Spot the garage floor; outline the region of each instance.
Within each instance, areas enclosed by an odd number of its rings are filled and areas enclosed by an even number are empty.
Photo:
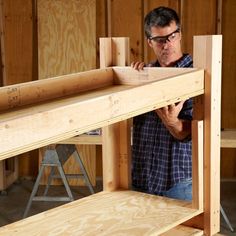
[[[0,196],[0,226],[2,226],[13,222],[22,219],[24,211],[32,190],[34,182],[31,180],[22,179],[8,188],[6,192],[2,192]],[[225,181],[221,183],[221,204],[227,215],[233,227],[236,229],[236,182],[227,182]],[[30,216],[63,204],[65,202],[33,202],[29,212],[29,216]],[[74,198],[77,199],[87,196],[90,194],[88,187],[81,187],[73,186],[71,188]],[[51,186],[49,191],[50,195],[61,196],[66,194],[65,188],[62,186]],[[232,233],[229,229],[221,214],[221,234],[229,236],[234,235],[236,236],[236,230]],[[98,192],[102,190],[102,182],[98,181],[94,192]],[[40,186],[39,191],[43,193],[43,186]]]

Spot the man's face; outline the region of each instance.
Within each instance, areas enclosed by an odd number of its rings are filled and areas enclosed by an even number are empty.
[[[173,20],[168,26],[164,27],[151,27],[151,37],[148,41],[149,46],[152,48],[161,66],[172,66],[174,62],[181,58],[182,57],[181,44],[181,33],[178,28],[175,22]]]

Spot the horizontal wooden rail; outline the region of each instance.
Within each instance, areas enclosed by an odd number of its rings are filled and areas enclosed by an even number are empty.
[[[0,111],[22,106],[26,105],[35,104],[41,102],[76,94],[81,92],[95,89],[114,84],[113,83],[113,72],[111,68],[104,69],[99,69],[83,72],[60,76],[41,80],[34,81],[26,83],[21,83],[9,86],[0,87]]]
[[[148,72],[146,79],[147,83],[140,85],[118,85],[106,86],[92,91],[82,92],[78,95],[67,98],[59,99],[16,109],[8,112],[2,113],[0,119],[0,135],[2,138],[0,152],[0,160],[28,151],[67,139],[82,133],[114,123],[164,106],[170,104],[196,96],[204,93],[204,70],[196,70],[191,72],[183,72],[182,74],[166,79],[149,82]],[[157,79],[159,72],[157,67],[152,73],[156,71]],[[134,71],[134,78],[138,73]]]
[[[60,141],[57,143],[64,144],[83,144],[87,145],[85,144],[94,145],[101,145],[102,143],[102,136],[100,135],[90,135],[84,134],[82,135],[77,136],[64,140]]]

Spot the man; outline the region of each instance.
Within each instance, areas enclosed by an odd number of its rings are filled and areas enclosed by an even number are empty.
[[[133,160],[132,167],[132,182],[134,189],[150,193],[179,199],[188,200],[192,200],[192,175],[191,130],[192,108],[192,100],[179,102],[178,104],[172,104],[166,107],[135,117],[133,121],[133,143],[132,156]],[[192,67],[192,59],[190,55],[182,53],[181,46],[181,36],[180,21],[176,12],[172,9],[165,7],[160,7],[149,12],[145,18],[145,22],[144,27],[148,45],[153,49],[157,59],[156,61],[147,65],[154,67]],[[131,65],[135,70],[142,70],[145,65],[145,62],[132,62]]]

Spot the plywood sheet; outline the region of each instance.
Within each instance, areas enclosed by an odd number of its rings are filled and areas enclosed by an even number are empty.
[[[216,23],[217,10],[216,12],[217,6],[217,1],[213,0],[207,0],[209,1],[201,0],[189,0],[187,1],[181,1],[181,9],[182,31],[183,35],[182,40],[182,47],[184,52],[189,53],[192,55],[193,51],[193,42],[192,40],[194,35],[211,35],[216,34],[216,28],[217,22]]]
[[[39,79],[51,77],[76,72],[83,71],[96,68],[96,7],[95,0],[69,0],[71,1],[63,0],[54,1],[48,0],[38,0],[38,43],[39,65]]]
[[[128,235],[132,236],[149,235],[159,235],[178,225],[188,219],[199,214],[198,210],[190,208],[188,202],[169,199],[143,193],[131,191],[117,191],[115,192],[102,192],[64,205],[17,222],[0,228],[0,234],[10,235],[14,233],[14,235],[25,235],[25,231],[32,236],[37,235],[80,235]]]
[[[4,63],[3,72],[4,73],[3,80],[3,85],[9,85],[17,83],[31,81],[32,79],[33,38],[33,14],[32,9],[33,9],[31,0],[10,0],[8,1],[1,1],[2,5],[2,37],[1,43],[2,45],[2,59]]]
[[[118,0],[114,1],[108,0],[108,6],[107,4],[108,13],[107,11],[108,17],[108,37],[130,37],[130,57],[132,61],[142,60],[143,56],[143,25],[142,0],[128,0],[130,1]]]
[[[2,64],[0,72],[2,74],[0,75],[1,79],[0,86],[4,85],[8,85],[17,84],[23,82],[27,82],[32,80],[34,76],[32,73],[33,69],[33,26],[35,19],[33,9],[33,1],[29,0],[1,0],[0,12],[1,30],[1,62]],[[5,189],[11,184],[18,178],[18,171],[16,175],[14,172],[14,178],[10,181],[5,181],[5,186],[1,189]],[[18,160],[15,158],[8,161],[9,162],[2,165],[6,166],[14,162],[18,163]],[[13,102],[14,98],[13,93],[9,92],[9,102]],[[22,154],[20,160],[21,165],[23,158],[31,154]],[[6,180],[10,180],[10,176],[2,176]],[[18,170],[17,164],[15,170]]]
[[[234,113],[236,109],[236,92],[235,94],[236,82],[235,76],[236,74],[236,66],[235,68],[236,60],[236,35],[233,29],[236,23],[235,15],[236,9],[236,0],[229,0],[223,1],[222,8],[222,23],[223,45],[223,70],[222,102],[222,128],[232,128],[236,129],[236,119]],[[221,152],[222,170],[222,174],[221,172],[223,178],[236,178],[236,149],[222,149]]]

